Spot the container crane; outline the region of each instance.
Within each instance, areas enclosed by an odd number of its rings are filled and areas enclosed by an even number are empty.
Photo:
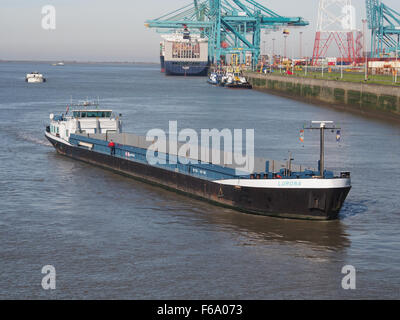
[[[185,26],[193,32],[199,33],[208,38],[209,44],[209,58],[210,62],[219,64],[221,61],[221,57],[230,54],[236,54],[240,56],[243,63],[246,53],[251,53],[253,68],[257,65],[260,54],[261,32],[262,29],[271,29],[276,30],[282,27],[298,27],[307,26],[309,23],[300,17],[284,17],[277,14],[254,0],[196,0],[191,3],[181,8],[166,14],[156,19],[146,21],[145,25],[150,28],[155,28],[159,32],[170,32],[181,29]]]
[[[366,6],[368,27],[371,31],[371,47],[372,57],[379,58],[399,50],[400,26],[400,14],[396,11],[383,3],[379,0],[366,0]]]

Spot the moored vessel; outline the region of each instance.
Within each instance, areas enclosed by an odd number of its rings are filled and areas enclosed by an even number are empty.
[[[251,85],[243,74],[241,70],[238,68],[235,69],[231,67],[227,68],[226,72],[222,77],[220,84],[222,86],[230,88],[245,89],[252,89],[252,85]]]
[[[217,72],[212,72],[209,77],[207,81],[210,84],[214,85],[218,85],[220,82],[221,77],[220,74],[216,73]]]
[[[161,65],[161,69],[163,69],[163,62],[166,75],[181,76],[207,76],[209,64],[208,53],[208,39],[204,38],[199,35],[192,35],[186,28],[183,33],[176,33],[165,35],[163,36],[164,40],[161,45],[161,52],[160,57]]]
[[[321,157],[319,170],[307,169],[292,164],[291,159],[285,165],[277,161],[257,158],[252,173],[224,163],[220,164],[194,157],[182,156],[175,150],[168,148],[163,152],[157,150],[157,156],[165,159],[166,163],[153,163],[154,155],[149,157],[149,151],[153,143],[144,137],[122,132],[122,120],[112,110],[102,109],[88,103],[79,105],[72,112],[55,116],[50,114],[50,125],[46,127],[45,136],[60,154],[106,168],[142,181],[220,205],[248,213],[269,216],[275,216],[287,218],[329,220],[336,219],[351,187],[350,173],[344,171],[338,175],[324,169],[323,145],[321,145]],[[321,133],[328,129],[324,122],[320,122]],[[176,163],[169,161],[173,158],[178,159]]]

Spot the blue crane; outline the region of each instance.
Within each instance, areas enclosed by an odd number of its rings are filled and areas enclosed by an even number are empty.
[[[173,11],[153,20],[147,20],[145,25],[150,28],[155,28],[160,32],[170,32],[174,30],[181,29],[185,26],[193,32],[197,32],[208,38],[209,44],[209,58],[211,62],[219,64],[222,56],[230,54],[237,54],[242,57],[242,62],[247,51],[252,54],[252,63],[254,67],[257,63],[261,53],[260,46],[262,29],[271,29],[276,30],[282,27],[298,27],[307,26],[309,23],[300,17],[284,17],[277,14],[254,0],[194,0],[193,2],[179,9]]]
[[[366,5],[368,28],[371,29],[371,47],[372,57],[383,57],[387,54],[395,52],[399,50],[400,26],[400,14],[396,11],[383,3],[379,0],[366,0]]]

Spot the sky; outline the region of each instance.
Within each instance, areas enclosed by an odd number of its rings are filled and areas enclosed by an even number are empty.
[[[159,17],[166,13],[190,3],[190,0],[40,0],[0,0],[0,60],[39,60],[116,61],[157,62],[159,58],[159,49],[160,35],[155,30],[146,28],[143,24],[145,20]],[[301,16],[310,22],[309,27],[292,29],[288,39],[287,50],[287,56],[297,56],[300,50],[299,32],[303,31],[303,53],[308,56],[312,55],[318,11],[318,0],[257,0],[261,4],[283,16]],[[268,52],[272,52],[272,39],[275,38],[275,53],[283,53],[283,36],[282,31],[274,33],[262,35],[262,49]],[[46,5],[53,5],[56,10],[56,30],[44,30],[41,25],[43,16],[41,8]],[[352,3],[356,10],[357,28],[362,29],[361,19],[365,18],[365,0],[353,0]],[[383,0],[386,4],[400,11],[400,0]]]

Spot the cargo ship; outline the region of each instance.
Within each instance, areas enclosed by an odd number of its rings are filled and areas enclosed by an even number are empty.
[[[163,152],[157,151],[157,156],[166,159],[165,163],[154,163],[148,152],[153,142],[147,140],[143,137],[128,133],[123,133],[121,116],[108,109],[100,109],[92,104],[87,103],[76,106],[74,110],[69,113],[58,115],[50,114],[50,124],[46,127],[45,136],[60,154],[114,171],[121,174],[167,189],[216,204],[250,214],[299,219],[328,220],[337,219],[343,204],[351,188],[350,172],[342,172],[337,176],[323,168],[319,170],[307,169],[292,164],[291,159],[285,165],[276,161],[257,158],[254,162],[254,171],[247,172],[228,164],[219,164],[191,156],[189,162],[188,155],[182,156],[170,148]],[[169,160],[173,158],[178,159],[175,163]]]
[[[164,40],[160,45],[161,49],[160,52],[161,70],[165,70],[166,75],[181,76],[207,76],[208,74],[209,63],[208,52],[208,39],[204,38],[199,35],[191,35],[186,28],[183,33],[177,33],[165,35],[163,36]]]

